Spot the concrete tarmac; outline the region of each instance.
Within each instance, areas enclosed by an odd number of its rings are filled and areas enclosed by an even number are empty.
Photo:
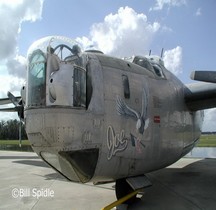
[[[32,210],[50,209],[55,210],[99,210],[116,200],[114,188],[114,183],[97,186],[90,184],[81,184],[73,183],[68,181],[46,165],[43,161],[39,159],[35,153],[27,152],[22,152],[0,151],[0,209],[11,210],[17,209]],[[176,163],[164,169],[151,173],[147,174],[153,185],[152,187],[145,189],[139,201],[128,207],[128,210],[152,210],[156,209],[165,210],[187,210],[191,209],[216,210],[216,159],[201,159],[183,158]]]

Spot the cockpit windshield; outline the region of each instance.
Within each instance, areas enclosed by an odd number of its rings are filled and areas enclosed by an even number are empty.
[[[124,58],[124,60],[134,63],[154,73],[154,75],[158,78],[166,79],[165,78],[165,76],[163,72],[164,67],[164,63],[162,59],[160,57],[156,56],[145,56],[147,57],[139,56],[133,56],[129,58]]]

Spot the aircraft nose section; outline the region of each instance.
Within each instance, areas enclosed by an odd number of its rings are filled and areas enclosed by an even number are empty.
[[[98,159],[99,152],[99,148],[95,148],[91,149],[87,149],[74,151],[61,151],[57,153],[59,154],[53,154],[46,152],[41,152],[41,156],[44,161],[48,163],[48,164],[67,178],[72,181],[85,183],[86,182],[90,181],[94,174]]]

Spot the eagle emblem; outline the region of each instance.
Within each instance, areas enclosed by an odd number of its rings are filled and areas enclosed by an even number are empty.
[[[142,102],[142,109],[140,114],[140,112],[133,109],[127,105],[123,99],[118,96],[117,95],[116,103],[116,107],[118,114],[128,118],[131,118],[136,121],[136,127],[137,131],[141,134],[143,134],[145,130],[148,126],[149,122],[149,119],[147,119],[148,98],[146,93],[145,89],[143,89]]]

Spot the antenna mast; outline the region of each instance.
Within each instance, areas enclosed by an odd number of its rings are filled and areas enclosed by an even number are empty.
[[[151,50],[149,50],[149,57],[151,54]]]
[[[164,48],[162,48],[161,53],[161,57],[160,55],[161,59],[163,56]]]

